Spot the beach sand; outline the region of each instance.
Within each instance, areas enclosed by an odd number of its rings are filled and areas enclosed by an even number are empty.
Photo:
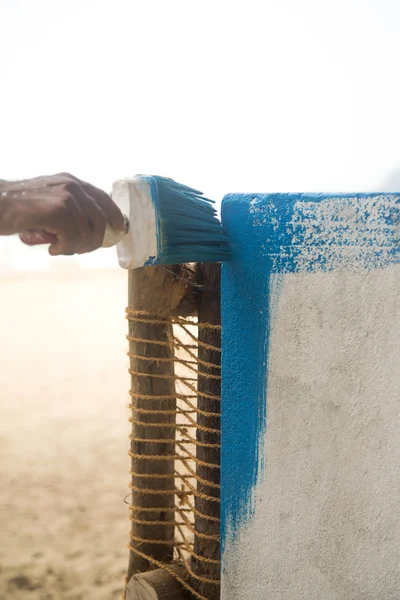
[[[129,432],[128,390],[129,386],[125,312],[127,273],[121,270],[60,268],[28,273],[19,272],[0,274],[0,406],[0,600],[112,600],[121,598],[128,557],[129,514],[124,499],[128,492],[129,476],[128,438]]]

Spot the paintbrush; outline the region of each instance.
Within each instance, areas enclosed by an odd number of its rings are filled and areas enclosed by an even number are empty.
[[[129,269],[158,264],[177,264],[189,262],[221,262],[230,259],[230,251],[227,237],[217,216],[213,201],[203,196],[202,192],[164,177],[144,175],[139,175],[133,178],[116,181],[113,186],[112,197],[124,216],[125,224],[125,232],[116,232],[107,224],[102,247],[117,246],[118,257],[120,266]],[[33,245],[54,242],[55,236],[44,232],[31,232],[20,236],[24,242]]]
[[[119,264],[124,268],[128,269],[157,264],[178,264],[188,262],[220,262],[230,259],[230,252],[228,239],[217,216],[213,201],[203,196],[202,192],[164,177],[140,175],[130,179],[119,180],[113,186],[112,197],[124,215],[127,232],[117,236],[108,226],[103,243],[104,247],[117,245]]]

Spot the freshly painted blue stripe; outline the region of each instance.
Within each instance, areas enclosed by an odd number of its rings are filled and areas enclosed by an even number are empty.
[[[312,194],[233,194],[225,197],[222,204],[222,224],[229,237],[234,260],[224,263],[222,273],[222,365],[221,532],[222,550],[226,548],[226,540],[234,540],[240,527],[252,513],[252,495],[257,479],[263,454],[262,445],[267,425],[266,405],[270,320],[270,312],[276,304],[276,298],[271,299],[273,278],[283,273],[323,271],[340,268],[353,270],[384,267],[400,261],[399,225],[400,194],[340,194],[334,195]]]
[[[260,433],[265,429],[266,417],[267,358],[269,331],[269,307],[270,283],[264,262],[252,260],[251,255],[259,243],[254,238],[248,206],[253,197],[229,196],[222,201],[222,219],[234,253],[234,261],[222,264],[222,367],[221,478],[222,499],[221,506],[221,547],[224,552],[229,529],[233,534],[251,512],[251,493],[256,481],[260,457]]]
[[[221,515],[221,539],[223,552],[227,536],[228,527],[234,533],[251,512],[251,493],[256,481],[262,450],[260,444],[266,421],[267,358],[269,333],[269,310],[270,284],[263,265],[255,263],[249,267],[224,263],[222,270],[223,306],[222,315],[222,348],[229,348],[229,352],[223,349],[222,386],[221,465],[221,486],[222,492]]]

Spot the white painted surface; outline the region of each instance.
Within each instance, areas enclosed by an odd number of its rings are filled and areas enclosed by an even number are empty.
[[[400,265],[362,273],[302,273],[285,275],[279,301],[275,308],[271,335],[267,407],[267,428],[257,487],[254,491],[255,513],[250,522],[241,528],[235,545],[227,549],[224,558],[222,600],[398,600],[400,592],[400,414],[399,406],[400,324]]]
[[[118,258],[120,266],[126,269],[133,269],[145,265],[149,258],[156,257],[158,253],[157,249],[156,218],[155,209],[151,197],[150,185],[143,179],[139,177],[136,178],[120,180],[114,183],[113,188],[112,197],[123,213],[129,217],[130,223],[130,230],[117,245]]]

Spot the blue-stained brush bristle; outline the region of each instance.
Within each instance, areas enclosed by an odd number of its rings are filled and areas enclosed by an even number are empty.
[[[159,218],[159,229],[158,234],[160,251],[156,261],[166,264],[176,264],[188,262],[217,262],[229,260],[231,256],[228,239],[217,216],[217,212],[213,206],[214,202],[204,197],[201,192],[166,178],[157,176],[152,178],[156,185],[157,191],[156,208]]]

